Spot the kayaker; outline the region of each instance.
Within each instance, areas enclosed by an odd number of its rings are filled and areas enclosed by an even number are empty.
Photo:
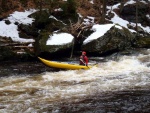
[[[88,57],[86,56],[86,52],[84,51],[82,51],[82,55],[80,57],[80,65],[83,65],[88,66]]]

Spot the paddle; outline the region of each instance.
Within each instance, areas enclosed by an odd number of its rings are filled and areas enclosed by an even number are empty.
[[[89,68],[81,58],[80,60],[83,64]]]

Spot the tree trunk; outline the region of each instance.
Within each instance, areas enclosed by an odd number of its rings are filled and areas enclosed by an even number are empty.
[[[38,56],[40,54],[41,50],[39,40],[42,38],[40,34],[35,38],[33,39],[35,39],[34,46],[34,50],[35,56]]]
[[[74,49],[75,39],[74,37],[72,43],[72,48],[70,56],[70,58],[72,58]]]
[[[40,0],[39,5],[40,3],[40,15],[42,12],[42,0]]]
[[[124,5],[125,1],[123,0],[121,0],[121,2],[120,13],[122,12]]]
[[[136,30],[138,33],[138,1],[136,1]]]
[[[103,0],[103,4],[102,13],[101,23],[104,24],[105,23],[106,11],[107,0]]]

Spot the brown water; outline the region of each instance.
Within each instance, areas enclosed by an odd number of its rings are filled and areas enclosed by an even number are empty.
[[[33,68],[32,67],[35,63],[33,64],[23,64],[31,67],[24,70],[28,71],[31,69],[30,73],[25,74],[18,71],[17,70],[21,69],[21,65],[17,68],[12,65],[9,67],[13,67],[8,69],[11,72],[9,76],[6,73],[0,80],[0,113],[94,113],[150,113],[150,70],[149,66],[150,62],[150,50],[146,50],[146,51],[136,56],[120,56],[118,61],[109,60],[106,62],[98,62],[98,65],[89,70],[52,70],[46,67],[42,67],[43,64],[37,63],[37,71],[31,73]],[[2,70],[7,69],[5,66],[1,66],[1,73],[2,75]]]

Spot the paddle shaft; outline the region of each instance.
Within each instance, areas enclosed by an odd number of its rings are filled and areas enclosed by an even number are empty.
[[[81,58],[80,60],[83,64],[89,68],[86,64]]]

